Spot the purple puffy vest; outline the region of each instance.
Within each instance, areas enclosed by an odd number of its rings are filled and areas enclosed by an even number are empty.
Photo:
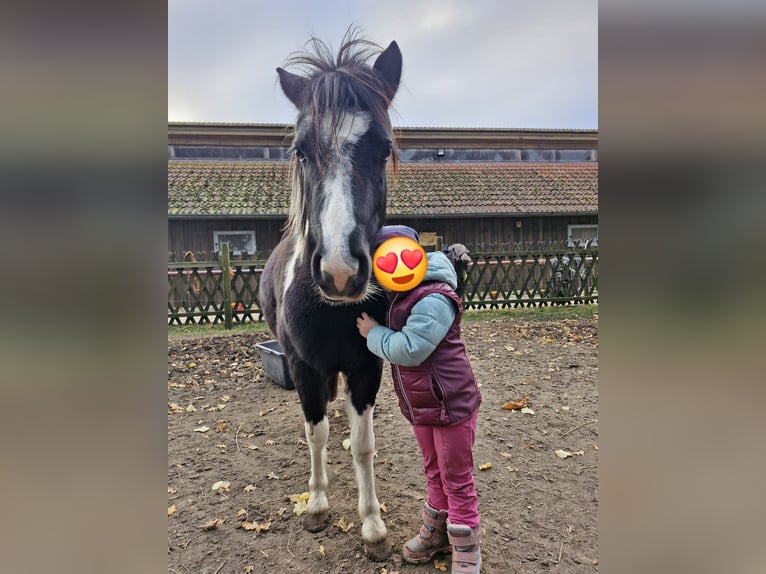
[[[446,335],[433,352],[423,363],[414,367],[406,367],[392,364],[392,377],[402,413],[414,425],[447,425],[459,422],[473,415],[481,403],[480,393],[460,335],[460,322],[463,312],[461,301],[452,288],[444,282],[423,282],[411,291],[393,294],[387,317],[388,327],[399,332],[405,324],[413,306],[429,293],[440,293],[455,302],[457,310],[456,316]]]

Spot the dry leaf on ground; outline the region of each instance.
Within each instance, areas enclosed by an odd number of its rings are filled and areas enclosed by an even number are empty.
[[[354,522],[347,522],[346,516],[342,516],[339,520],[332,524],[336,526],[344,532],[349,532],[350,529],[354,527]]]
[[[253,530],[257,533],[264,531],[268,531],[270,527],[272,522],[270,519],[261,523],[243,521],[240,525],[241,528],[247,531],[253,531]]]
[[[212,530],[217,528],[223,524],[223,520],[219,519],[213,519],[199,526],[202,529],[206,531]]]
[[[306,512],[307,508],[307,503],[309,499],[309,492],[303,492],[305,493],[289,495],[289,499],[294,503],[293,512],[298,516]]]
[[[304,492],[300,494],[293,494],[289,495],[289,497],[290,501],[294,503],[303,501],[304,502],[308,501],[310,496],[308,492]]]
[[[230,487],[231,483],[228,481],[218,481],[212,485],[212,490],[220,494],[230,491]]]
[[[528,401],[528,397],[523,397],[522,399],[512,400],[503,404],[502,409],[507,410],[516,410],[521,409],[527,405]]]
[[[580,450],[579,451],[571,452],[561,449],[559,449],[555,451],[555,453],[559,458],[563,459],[571,457],[576,455],[580,456],[584,455],[584,451]]]

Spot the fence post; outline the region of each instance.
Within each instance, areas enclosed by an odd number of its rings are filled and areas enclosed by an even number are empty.
[[[223,283],[224,295],[224,306],[225,328],[230,330],[233,326],[232,294],[231,291],[231,268],[229,246],[229,242],[223,242],[221,245]]]

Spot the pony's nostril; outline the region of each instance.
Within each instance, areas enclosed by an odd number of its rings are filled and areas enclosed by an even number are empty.
[[[326,272],[322,272],[322,280],[320,284],[321,289],[329,294],[340,294],[345,287],[346,280],[342,281],[344,285],[339,285],[338,282],[334,276]]]

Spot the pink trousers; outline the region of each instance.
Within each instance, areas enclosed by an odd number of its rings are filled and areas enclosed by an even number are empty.
[[[473,478],[473,459],[472,450],[474,442],[478,415],[478,411],[467,419],[449,426],[412,426],[423,456],[424,469],[427,482],[428,505],[437,510],[448,510],[449,523],[465,525],[474,528],[479,525],[478,499]]]

